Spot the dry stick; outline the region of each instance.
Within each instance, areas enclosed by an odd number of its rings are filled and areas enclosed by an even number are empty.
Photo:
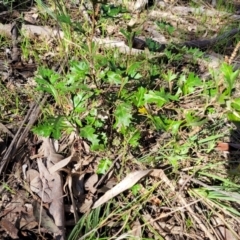
[[[192,209],[186,202],[184,198],[178,193],[177,192],[177,197],[179,201],[180,201],[182,205],[184,205],[187,210],[191,215],[196,222],[197,222],[199,226],[202,230],[207,236],[210,240],[215,240],[214,236],[213,236],[203,224],[199,218],[197,217]],[[173,192],[175,192],[175,188],[166,176],[164,172],[162,172],[161,176],[160,176],[163,181],[168,185]]]
[[[37,119],[40,112],[40,106],[44,106],[43,105],[47,99],[47,97],[49,96],[45,95],[40,104],[35,104],[35,106],[32,112],[27,125],[26,126],[18,141],[16,145],[16,148],[19,148],[27,134],[30,130],[33,125]]]
[[[3,124],[0,122],[0,130],[1,130],[5,133],[6,133],[13,138],[14,138],[14,134]]]
[[[202,166],[198,167],[195,169],[193,174],[189,176],[189,175],[186,176],[185,174],[184,176],[182,172],[181,175],[182,179],[184,177],[185,179],[182,185],[178,191],[179,194],[181,194],[181,193],[184,189],[186,185],[190,182],[191,178],[193,178],[195,174],[196,174],[198,170],[200,170]],[[177,196],[173,199],[172,204],[173,206],[175,202],[176,204],[177,199]]]
[[[154,222],[171,215],[176,212],[181,211],[190,206],[197,203],[198,202],[199,202],[203,199],[199,199],[195,201],[190,203],[185,206],[184,206],[177,208],[170,212],[162,215],[152,220],[154,221],[151,222]],[[87,235],[88,236],[95,231],[97,230],[95,229],[94,229],[90,231],[83,236],[78,239],[78,240],[82,240],[86,239]],[[111,213],[105,220],[106,223],[106,219],[107,219],[113,216],[112,215]],[[140,226],[143,227],[147,225],[149,223],[145,223]],[[211,238],[211,240],[216,240],[213,238]],[[112,239],[111,237],[110,240]]]
[[[217,207],[219,210],[239,223],[239,219],[237,217],[233,216],[227,211],[223,208],[218,206],[219,205],[214,205],[210,200],[206,198],[207,199],[203,199],[205,200],[205,204],[210,208],[213,213],[214,211],[214,214],[220,218],[222,222],[226,225],[233,235],[238,239],[240,239],[240,237],[234,232],[230,230],[232,230],[228,223],[226,221],[221,214],[220,214],[215,210],[213,209]],[[199,195],[198,193],[197,195]]]
[[[3,157],[0,168],[0,176],[2,173],[7,167],[10,161],[10,160],[14,155],[18,149],[20,145],[26,136],[30,129],[33,125],[37,119],[40,109],[40,107],[38,103],[36,103],[32,105],[28,111],[22,123],[14,137],[11,143]],[[47,97],[45,96],[42,100],[40,104],[41,105],[43,105],[46,100]],[[23,132],[24,133],[21,133],[23,128],[26,123],[27,123],[27,125]],[[40,98],[39,101],[42,97],[42,94]]]

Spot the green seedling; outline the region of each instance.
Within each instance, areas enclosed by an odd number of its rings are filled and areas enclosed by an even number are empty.
[[[146,45],[149,50],[154,52],[158,52],[159,50],[159,52],[165,49],[165,45],[153,40],[150,38],[146,38]]]
[[[173,83],[174,85],[173,80],[175,80],[177,78],[177,74],[174,74],[171,70],[167,70],[169,71],[165,74],[165,73],[162,75],[163,79],[167,81],[168,83],[170,93],[172,93],[173,87]]]
[[[122,102],[120,103],[118,103],[114,112],[115,120],[115,124],[112,126],[120,132],[123,131],[123,133],[126,129],[126,128],[130,126],[131,121],[132,117],[132,112],[131,114],[132,108],[133,107],[129,104]]]
[[[175,31],[175,29],[171,24],[164,21],[156,21],[155,23],[159,29],[166,32],[170,35]]]
[[[131,189],[132,194],[135,196],[139,195],[139,193],[141,189],[142,188],[140,184],[135,184]]]
[[[234,84],[236,80],[239,75],[240,71],[239,70],[233,71],[233,67],[232,66],[227,64],[228,63],[223,63],[221,67],[221,71],[224,77],[224,79],[226,86],[226,92],[228,93],[225,93],[229,96],[231,95],[234,88]]]
[[[175,53],[175,48],[177,47],[173,46],[169,46],[168,48],[164,49],[164,53],[169,61],[171,62],[175,62],[175,61],[177,62],[183,60],[183,54],[181,53]],[[170,49],[173,48],[173,50]]]
[[[125,13],[127,12],[126,8],[122,7],[122,5],[117,6],[105,4],[103,4],[101,5],[102,15],[100,15],[104,18],[108,17],[112,18],[114,17],[118,17],[120,13]]]
[[[207,119],[203,117],[197,116],[195,112],[196,111],[190,110],[185,113],[185,119],[186,123],[182,126],[192,126],[190,127],[202,126],[203,124],[207,122]]]
[[[105,174],[110,167],[112,163],[112,161],[108,159],[101,159],[98,165],[97,173],[100,174]]]
[[[181,75],[177,83],[178,87],[180,88],[183,95],[185,95],[193,93],[196,89],[197,87],[201,87],[202,86],[202,82],[200,78],[196,76],[192,71],[188,76],[184,75]]]

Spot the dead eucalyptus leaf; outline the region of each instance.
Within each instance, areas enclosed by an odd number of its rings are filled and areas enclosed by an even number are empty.
[[[131,231],[132,235],[138,239],[141,239],[142,233],[141,225],[139,221],[140,220],[136,220],[136,222],[135,220],[132,226],[132,230]]]
[[[211,218],[212,224],[216,232],[220,239],[231,240],[236,240],[238,239],[236,235],[235,236],[234,231],[230,231],[227,227],[226,229],[224,222],[219,218],[220,217],[214,216]],[[222,215],[223,219],[225,218]]]
[[[57,170],[61,168],[67,164],[72,158],[72,156],[68,157],[62,163],[62,155],[56,153],[52,140],[48,138],[43,138],[43,143],[39,152],[39,154],[47,158],[46,167],[41,158],[38,158],[37,161],[39,172],[30,171],[28,175],[33,178],[30,183],[32,191],[38,194],[38,195],[42,200],[44,202],[50,203],[49,212],[54,219],[55,225],[59,228],[57,233],[61,239],[65,239],[64,226],[65,222],[64,215],[63,192],[63,186],[61,174]],[[53,166],[58,165],[55,167]]]
[[[85,213],[90,210],[92,205],[93,201],[92,199],[87,199],[87,197],[84,201],[84,202],[81,206],[79,210],[80,210],[81,213]]]
[[[110,190],[105,193],[102,197],[95,202],[92,208],[93,209],[94,209],[105,203],[119,194],[130,188],[135,184],[142,178],[148,175],[153,170],[141,170],[139,171],[138,171],[131,173],[124,178],[123,180]]]
[[[70,156],[62,160],[61,160],[55,164],[51,167],[49,169],[49,173],[52,174],[63,168],[72,160],[73,156],[71,154]]]
[[[87,180],[84,185],[85,185],[85,188],[86,190],[92,192],[90,193],[95,193],[96,189],[94,186],[97,182],[98,180],[98,175],[96,174],[94,174],[90,176]]]
[[[26,174],[26,180],[30,183],[34,178],[39,177],[39,172],[37,170],[31,169],[27,171]]]
[[[54,222],[48,215],[46,210],[36,201],[34,202],[33,203],[33,213],[36,220],[42,224],[40,225],[49,231],[49,232],[54,233],[59,233],[59,229]]]
[[[49,208],[49,211],[54,218],[56,226],[63,227],[64,225],[64,213],[63,194],[63,187],[62,180],[61,176],[57,173],[54,173],[54,186],[56,186],[51,189],[51,195],[52,201]]]

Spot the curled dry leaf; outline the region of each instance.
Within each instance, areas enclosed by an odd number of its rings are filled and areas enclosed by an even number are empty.
[[[133,223],[131,232],[134,237],[137,238],[141,239],[142,233],[141,225],[139,221],[140,220],[135,220],[137,221],[133,221],[135,222]]]
[[[216,233],[219,237],[221,240],[222,236],[225,240],[235,240],[239,239],[238,236],[237,237],[235,233],[234,235],[234,231],[230,231],[230,230],[226,228],[224,223],[219,217],[215,216],[214,215],[211,219],[211,221]],[[224,220],[224,217],[223,218]]]
[[[152,170],[143,170],[139,171],[133,172],[128,175],[118,184],[110,190],[105,193],[101,198],[96,201],[92,208],[94,209],[105,203],[119,194],[130,188],[135,184],[142,178],[148,175]]]
[[[87,180],[84,185],[85,185],[85,188],[86,190],[92,192],[90,193],[94,193],[96,192],[96,188],[93,186],[97,183],[98,179],[98,175],[96,174],[94,174],[90,176]]]
[[[0,226],[9,234],[12,239],[19,239],[18,234],[18,230],[11,222],[6,219],[2,219],[0,223]]]
[[[34,216],[38,223],[39,221],[43,227],[48,231],[52,233],[59,233],[59,229],[54,222],[49,216],[47,213],[47,212],[43,206],[42,206],[36,201],[34,201],[33,204],[33,212]]]
[[[54,148],[53,143],[49,138],[43,138],[43,143],[41,147],[41,151],[43,154],[43,156],[47,158],[47,164],[46,162],[47,168],[44,164],[42,159],[38,157],[37,161],[39,172],[32,170],[27,173],[29,177],[28,178],[30,182],[30,186],[33,191],[38,194],[38,195],[42,200],[44,202],[50,203],[49,211],[53,218],[54,218],[55,224],[58,228],[58,233],[57,231],[51,231],[59,235],[61,239],[64,239],[65,237],[64,231],[59,229],[63,229],[65,220],[64,217],[63,192],[63,187],[62,178],[60,174],[57,170],[63,166],[64,166],[71,160],[72,156],[65,159],[62,163],[61,161],[63,157],[59,154],[57,154]],[[59,164],[55,169],[53,168],[55,164]],[[45,220],[40,222],[42,225]],[[48,170],[52,169],[51,172]]]
[[[80,209],[79,209],[81,213],[85,213],[89,211],[91,208],[93,201],[91,197],[91,199],[87,199],[87,197],[84,201],[84,202],[80,207]]]
[[[51,167],[49,169],[50,174],[54,174],[53,173],[58,171],[66,166],[67,166],[68,163],[72,161],[73,157],[73,155],[70,155],[70,156],[62,160],[61,160]]]

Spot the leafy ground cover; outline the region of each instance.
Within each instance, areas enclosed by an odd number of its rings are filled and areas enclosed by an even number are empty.
[[[240,233],[239,127],[240,113],[239,80],[239,4],[235,1],[166,1],[145,2],[141,1],[47,1],[23,2],[17,1],[0,1],[0,68],[1,82],[0,86],[1,126],[0,150],[1,198],[0,229],[1,239],[212,239],[239,239]]]

